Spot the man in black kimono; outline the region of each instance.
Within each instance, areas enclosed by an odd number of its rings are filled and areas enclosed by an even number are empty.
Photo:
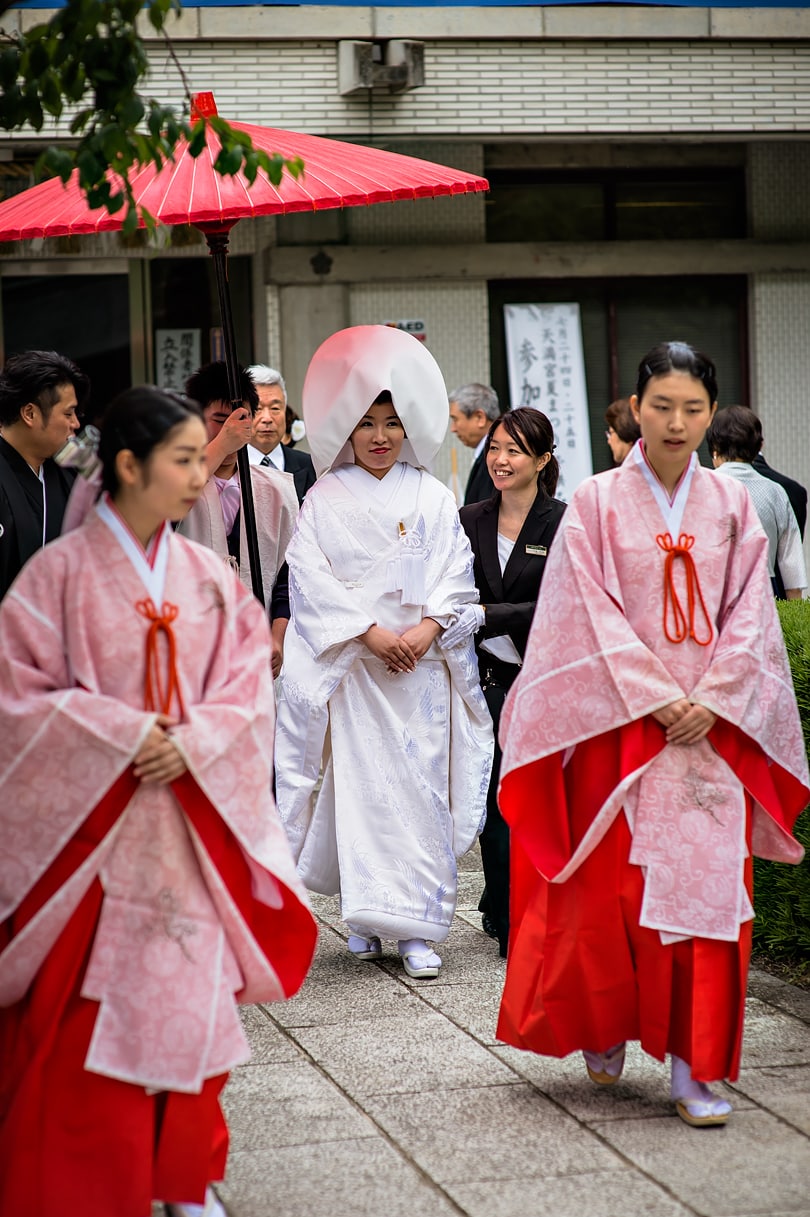
[[[74,473],[57,465],[52,458],[79,427],[77,410],[87,398],[90,381],[71,360],[55,352],[32,350],[9,357],[0,375],[0,599],[4,596],[22,566],[37,549],[60,534],[63,516]]]

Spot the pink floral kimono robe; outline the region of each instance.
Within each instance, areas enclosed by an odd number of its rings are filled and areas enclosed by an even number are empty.
[[[0,874],[0,1212],[27,1217],[147,1217],[152,1199],[201,1202],[207,1182],[223,1175],[228,1140],[217,1097],[230,1068],[249,1057],[236,1003],[281,1000],[299,989],[313,954],[316,930],[270,795],[274,718],[268,628],[260,606],[216,555],[164,529],[147,558],[107,500],[103,500],[82,526],[37,554],[21,573],[0,608],[0,813],[3,841]],[[131,764],[162,708],[180,722],[171,733],[188,771],[170,785],[140,785]]]
[[[587,480],[574,494],[550,557],[521,675],[509,695],[500,726],[504,754],[499,802],[512,830],[512,935],[498,1034],[508,1043],[557,1057],[578,1049],[600,1051],[629,1038],[660,1059],[670,1051],[688,1061],[701,1081],[737,1076],[751,928],[751,853],[787,862],[800,861],[802,850],[789,831],[810,795],[805,751],[785,649],[768,576],[767,543],[748,495],[735,483],[700,467],[694,456],[671,502],[649,466],[639,442],[620,468]],[[706,740],[691,746],[671,746],[651,713],[682,697],[701,703],[718,717]]]

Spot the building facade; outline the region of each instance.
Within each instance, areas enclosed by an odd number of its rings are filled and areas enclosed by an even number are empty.
[[[580,305],[594,468],[609,465],[602,413],[612,398],[631,393],[638,359],[656,340],[685,339],[705,349],[718,363],[722,404],[748,403],[762,416],[769,463],[810,485],[810,122],[810,9],[596,6],[516,7],[188,6],[171,24],[171,38],[192,90],[212,90],[224,117],[371,144],[484,174],[490,193],[239,222],[231,234],[231,272],[240,359],[267,361],[283,369],[295,408],[310,355],[326,335],[347,324],[418,320],[450,387],[472,380],[491,382],[508,402],[503,308],[508,303],[576,302]],[[86,367],[95,381],[98,406],[125,383],[156,378],[164,335],[194,332],[200,359],[217,355],[216,298],[205,244],[196,230],[175,229],[147,239],[144,234],[0,245],[3,352],[31,345],[57,347]],[[378,63],[400,39],[422,44],[424,83],[397,93],[385,84],[348,93],[338,65],[352,43],[369,44]],[[27,182],[40,140],[18,133],[0,140],[0,189],[9,193]],[[143,26],[150,43],[151,92],[182,107],[182,84],[165,45]],[[5,15],[23,28],[44,13],[26,8]],[[449,442],[436,472],[450,477]]]

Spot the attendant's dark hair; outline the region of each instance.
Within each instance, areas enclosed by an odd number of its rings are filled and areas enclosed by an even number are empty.
[[[640,404],[644,391],[650,379],[659,376],[664,376],[674,371],[687,373],[702,383],[706,389],[709,396],[709,403],[713,404],[717,399],[717,379],[715,366],[709,358],[686,343],[677,341],[658,344],[648,352],[639,365],[636,392]]]
[[[192,418],[204,420],[198,403],[178,393],[147,385],[132,387],[119,394],[107,408],[102,419],[99,457],[102,463],[102,488],[114,496],[120,488],[116,467],[116,457],[122,450],[130,450],[140,463],[146,463],[155,449],[167,441],[172,430]]]
[[[640,437],[640,428],[633,415],[629,399],[621,397],[610,404],[605,413],[605,422],[624,443],[634,444]]]
[[[73,387],[80,408],[88,397],[90,386],[89,379],[72,360],[54,351],[30,350],[8,357],[0,376],[0,426],[10,426],[18,421],[21,411],[26,404],[33,403],[38,406],[46,423],[63,387],[69,384]]]
[[[201,367],[187,379],[185,387],[186,395],[196,401],[204,408],[215,402],[230,404],[231,400],[227,368],[225,361],[214,361]],[[239,401],[246,403],[252,414],[255,414],[259,401],[258,393],[254,382],[247,369],[239,367],[238,371]]]
[[[706,434],[706,440],[710,453],[715,453],[728,460],[736,460],[752,463],[762,447],[762,427],[759,419],[751,408],[738,405],[730,405],[716,412]]]
[[[553,452],[555,446],[553,428],[547,416],[535,408],[519,407],[508,412],[496,419],[492,424],[487,435],[485,449],[487,453],[494,432],[502,424],[511,439],[521,451],[532,457],[538,458],[548,453],[550,458],[538,474],[538,487],[542,486],[551,498],[555,495],[559,474],[559,464]]]

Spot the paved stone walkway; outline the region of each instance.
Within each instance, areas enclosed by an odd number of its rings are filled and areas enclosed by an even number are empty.
[[[314,898],[322,933],[316,962],[301,994],[285,1005],[246,1008],[245,1017],[254,1051],[253,1062],[234,1072],[224,1097],[233,1139],[227,1180],[217,1189],[230,1217],[634,1217],[748,1217],[810,1217],[810,995],[758,971],[751,975],[742,1076],[728,1092],[736,1111],[725,1129],[691,1130],[676,1118],[668,1101],[668,1073],[663,1066],[631,1048],[623,1080],[608,1092],[591,1085],[577,1056],[555,1062],[497,1044],[494,1033],[504,970],[494,943],[483,935],[476,907],[482,884],[478,851],[464,858],[458,915],[442,954],[445,963],[438,981],[412,981],[404,974],[393,944],[386,944],[382,963],[360,963],[349,957],[335,899]]]

